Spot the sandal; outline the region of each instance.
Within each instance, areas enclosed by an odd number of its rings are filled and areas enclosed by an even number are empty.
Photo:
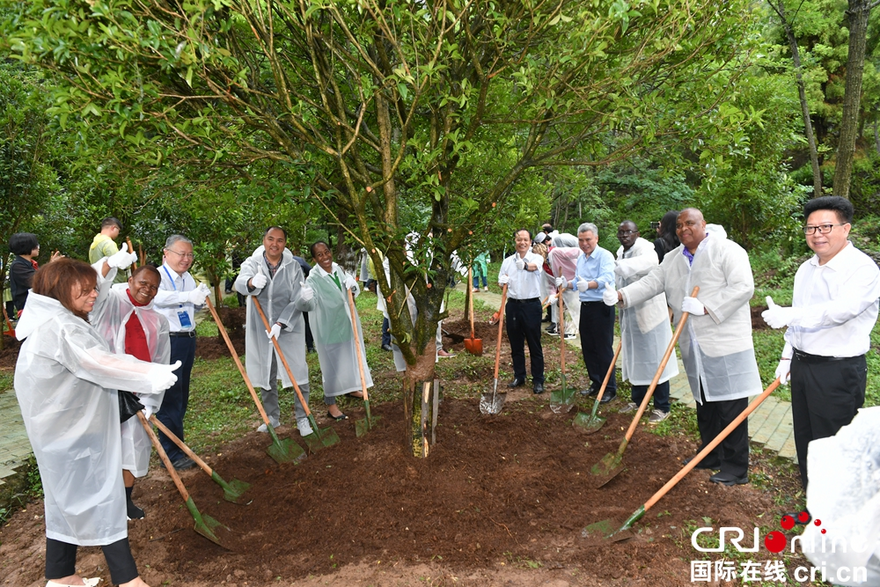
[[[338,421],[347,420],[348,416],[341,412],[339,416],[333,416],[328,410],[327,416],[331,419]]]

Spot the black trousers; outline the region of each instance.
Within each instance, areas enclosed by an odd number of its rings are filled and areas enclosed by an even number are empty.
[[[524,301],[509,299],[506,306],[506,324],[508,337],[510,345],[515,378],[525,380],[526,376],[524,343],[528,344],[530,356],[531,372],[533,383],[544,383],[544,361],[541,343],[541,329],[542,309],[540,299],[535,298]]]
[[[170,341],[170,362],[181,361],[182,365],[175,373],[179,379],[165,393],[162,404],[156,416],[168,429],[182,441],[184,441],[184,418],[187,410],[189,397],[190,376],[194,361],[196,345],[196,337],[181,337],[171,336]],[[176,461],[186,456],[180,448],[159,430],[158,437],[163,448],[172,462]]]
[[[131,553],[128,537],[108,545],[101,547],[110,572],[112,582],[117,585],[131,581],[139,576],[135,562]],[[78,546],[52,539],[47,538],[45,576],[47,580],[59,579],[76,574],[75,565]]]
[[[722,431],[748,407],[748,398],[718,401],[707,401],[701,384],[700,390],[702,403],[698,403],[696,407],[698,426],[701,438],[701,445],[698,452],[714,440],[718,435]],[[717,467],[723,472],[739,477],[745,477],[748,471],[749,453],[748,419],[746,419],[738,426],[712,451],[701,461],[708,466]]]
[[[867,377],[866,357],[862,356],[833,360],[808,354],[795,350],[791,366],[791,405],[796,449],[803,488],[807,487],[807,463],[808,445],[810,441],[835,435],[841,427],[849,424],[864,403]]]
[[[579,328],[583,360],[587,369],[592,388],[599,390],[614,357],[613,344],[615,313],[615,307],[606,305],[601,301],[581,302]],[[606,388],[605,395],[616,395],[616,374],[612,373]]]

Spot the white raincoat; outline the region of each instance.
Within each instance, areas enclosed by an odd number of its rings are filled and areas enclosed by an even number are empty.
[[[47,537],[67,543],[83,546],[107,545],[127,537],[126,500],[122,477],[118,389],[147,394],[151,393],[150,372],[158,366],[110,353],[104,339],[93,327],[64,308],[59,301],[32,292],[16,329],[16,337],[23,341],[16,366],[14,386],[28,436],[36,457],[44,489]]]
[[[304,276],[301,267],[288,249],[284,248],[281,264],[274,277],[270,276],[263,254],[265,249],[261,244],[242,264],[234,285],[235,291],[247,297],[246,342],[246,370],[254,386],[264,389],[270,389],[269,376],[272,356],[275,352],[274,346],[268,338],[264,324],[251,298],[257,296],[270,327],[277,321],[287,326],[281,330],[277,340],[299,386],[308,385],[308,368],[306,362],[305,325],[301,310],[296,308],[296,303],[299,299]],[[247,282],[258,273],[262,273],[268,280],[266,287],[249,292]],[[284,387],[291,387],[292,383],[279,357],[277,361],[278,375]]]
[[[334,262],[331,271],[339,281],[339,286],[325,270],[316,264],[305,281],[315,290],[315,297],[307,302],[300,301],[296,306],[303,311],[309,312],[310,324],[321,367],[324,397],[335,397],[362,389],[356,352],[360,355],[367,387],[373,386],[370,370],[366,362],[361,321],[355,309],[359,339],[355,343],[350,306],[344,284],[347,274]],[[360,293],[358,289],[354,297]]]
[[[574,281],[576,277],[577,259],[582,252],[578,247],[567,247],[557,246],[550,251],[548,257],[550,266],[554,276],[554,289],[555,287],[555,277],[563,276],[568,281]],[[577,289],[567,288],[563,292],[563,300],[570,317],[565,324],[566,334],[577,334],[579,328],[580,314],[580,306],[579,293]]]
[[[672,337],[667,308],[663,294],[659,294],[634,307],[622,309],[620,313],[622,377],[634,385],[650,385]],[[624,251],[622,245],[617,251],[617,260],[615,270],[617,288],[619,289],[638,281],[659,265],[657,255],[652,243],[642,238],[638,238],[628,251]],[[664,383],[678,374],[677,360],[673,352],[662,373],[658,383]]]
[[[132,314],[136,314],[144,330],[152,363],[170,364],[170,349],[169,326],[167,319],[162,315],[154,310],[152,302],[146,306],[134,306],[128,294],[128,283],[114,284],[116,268],[111,268],[106,277],[102,277],[100,271],[105,258],[93,265],[98,272],[99,294],[89,320],[98,332],[107,342],[111,350],[117,354],[125,354],[125,343],[126,327]],[[138,417],[132,417],[121,424],[123,469],[130,471],[136,477],[144,477],[148,472],[152,444]],[[139,401],[156,414],[166,393],[162,392],[148,395],[138,394]]]
[[[762,393],[762,388],[753,347],[750,312],[748,303],[754,291],[754,281],[746,251],[715,229],[699,244],[692,266],[682,252],[683,244],[666,254],[662,263],[639,281],[620,290],[625,308],[637,305],[665,291],[667,305],[673,309],[675,324],[680,320],[683,297],[689,296],[694,286],[700,287],[697,298],[706,307],[708,315],[690,316],[679,340],[679,346],[693,395],[697,403],[701,402],[699,387],[701,381],[707,401],[722,401],[738,399]]]

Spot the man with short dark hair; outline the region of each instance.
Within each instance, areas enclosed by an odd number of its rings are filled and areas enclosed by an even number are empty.
[[[196,345],[195,316],[197,309],[204,305],[210,290],[205,284],[198,284],[188,271],[194,260],[192,241],[181,235],[175,234],[167,238],[163,252],[163,264],[159,269],[161,280],[159,289],[153,301],[154,308],[168,320],[170,333],[170,362],[181,361],[181,366],[176,372],[178,379],[166,392],[156,417],[180,440],[184,440],[184,419],[188,406],[190,377],[194,361]],[[158,435],[163,448],[175,469],[184,470],[195,466],[195,462],[183,453],[177,445],[160,431]]]
[[[855,247],[848,239],[853,215],[853,205],[842,197],[828,196],[809,200],[804,207],[806,242],[815,255],[800,266],[795,276],[792,307],[778,307],[768,295],[767,300],[769,309],[761,315],[772,328],[788,327],[784,337],[786,342],[776,374],[782,384],[791,381],[791,402],[796,449],[803,487],[807,486],[808,445],[813,440],[834,436],[841,427],[848,425],[864,403],[867,377],[866,353],[870,350],[870,335],[878,316],[878,299],[880,295],[880,270],[873,260]]]
[[[282,380],[282,386],[289,388],[294,384],[277,355],[272,339],[277,342],[307,403],[310,393],[308,368],[306,359],[305,323],[302,312],[295,305],[301,299],[308,302],[314,294],[312,288],[304,288],[304,275],[300,264],[286,247],[286,230],[274,225],[264,232],[262,244],[242,264],[233,288],[247,297],[246,342],[246,367],[248,375],[255,387],[260,387],[263,406],[273,428],[281,426],[278,393],[278,378]],[[300,435],[305,436],[313,433],[304,408],[295,397],[295,416]],[[268,333],[253,299],[258,299],[270,327]],[[262,422],[257,431],[268,432],[268,427]]]
[[[122,224],[116,217],[107,217],[102,220],[100,232],[94,238],[90,246],[88,255],[89,263],[93,265],[105,257],[110,257],[120,251],[115,242],[119,235],[122,229]],[[127,269],[118,272],[114,279],[114,283],[127,283],[130,273]]]
[[[532,235],[527,229],[518,229],[515,234],[515,252],[502,262],[498,280],[499,286],[507,285],[506,324],[514,370],[514,379],[508,384],[508,388],[516,388],[525,384],[526,374],[524,343],[528,344],[530,356],[530,364],[534,394],[544,393],[544,361],[541,343],[541,322],[542,310],[540,294],[540,281],[543,277],[543,258],[531,251]]]

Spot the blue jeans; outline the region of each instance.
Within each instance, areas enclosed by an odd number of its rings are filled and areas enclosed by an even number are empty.
[[[384,345],[390,345],[391,343],[390,323],[389,318],[385,317],[382,324],[382,336],[381,343],[384,347]]]
[[[486,275],[474,275],[473,278],[473,288],[479,288],[479,281],[481,277],[482,279],[482,283],[483,287],[487,287],[487,279]]]

